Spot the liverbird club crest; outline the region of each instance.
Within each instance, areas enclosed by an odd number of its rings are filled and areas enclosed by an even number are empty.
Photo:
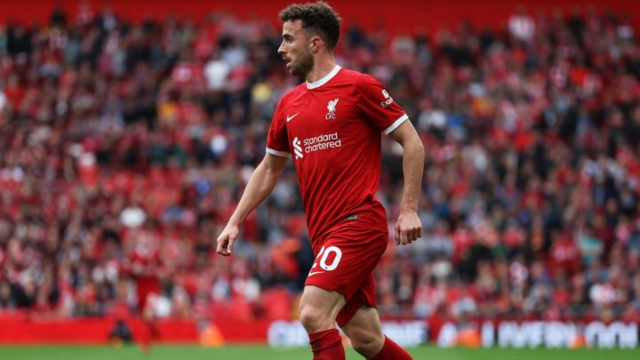
[[[327,106],[328,112],[325,117],[327,121],[328,120],[331,120],[336,119],[336,115],[335,112],[337,104],[339,100],[339,98],[336,98],[336,99],[329,101]]]

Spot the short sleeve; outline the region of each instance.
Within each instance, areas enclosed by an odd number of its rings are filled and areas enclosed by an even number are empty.
[[[290,157],[290,152],[287,130],[284,119],[283,119],[281,110],[282,104],[282,98],[276,107],[267,136],[267,153],[282,157]]]
[[[358,79],[356,87],[356,91],[358,100],[357,103],[359,108],[372,123],[382,132],[387,135],[392,132],[405,121],[409,118],[405,112],[394,100],[382,84],[370,75],[362,74]]]

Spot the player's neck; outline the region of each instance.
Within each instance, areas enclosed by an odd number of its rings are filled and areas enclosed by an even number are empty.
[[[307,74],[306,79],[307,83],[312,83],[324,78],[327,75],[335,68],[336,64],[335,60],[332,55],[329,56],[316,58],[314,65],[311,71]]]

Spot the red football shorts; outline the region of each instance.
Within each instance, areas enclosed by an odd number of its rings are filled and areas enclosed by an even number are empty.
[[[347,302],[338,315],[336,321],[340,327],[345,325],[364,304],[377,308],[376,287],[373,272],[386,249],[388,241],[388,233],[364,227],[357,220],[343,223],[322,242],[314,246],[315,261],[306,280],[305,285],[312,285],[328,291],[335,291],[341,293],[345,298]]]

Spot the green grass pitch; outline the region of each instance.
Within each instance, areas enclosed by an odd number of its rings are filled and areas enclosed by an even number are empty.
[[[293,360],[312,359],[310,349],[306,348],[296,349],[275,349],[265,346],[227,346],[217,349],[205,348],[197,346],[153,346],[149,355],[143,355],[137,346],[129,345],[118,349],[106,346],[26,346],[0,347],[0,360],[65,360],[69,359],[80,360],[132,360],[136,359],[147,360],[210,360],[214,359],[229,360]],[[420,347],[408,349],[414,359],[437,360],[618,360],[640,360],[640,350],[590,350],[584,349],[578,350],[516,349],[442,349],[434,347]],[[363,359],[351,349],[347,349],[347,359]]]

